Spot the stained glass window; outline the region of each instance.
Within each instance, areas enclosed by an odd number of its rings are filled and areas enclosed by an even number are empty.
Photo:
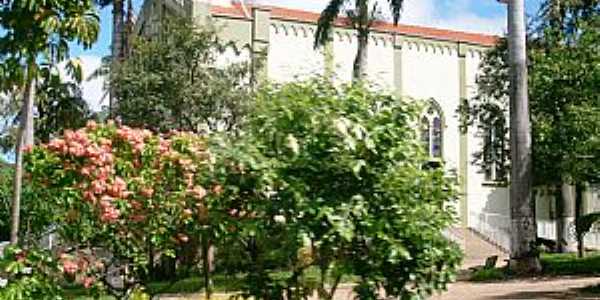
[[[435,158],[442,158],[443,154],[443,119],[441,110],[438,104],[432,100],[426,112],[421,119],[421,140],[423,145],[430,157]]]

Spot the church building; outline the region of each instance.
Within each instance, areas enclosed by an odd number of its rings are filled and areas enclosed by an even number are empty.
[[[443,163],[446,169],[458,175],[461,195],[457,210],[459,214],[459,226],[477,232],[500,247],[508,249],[510,240],[509,197],[507,184],[492,163],[483,167],[473,164],[475,154],[482,151],[483,138],[471,127],[467,133],[460,130],[457,108],[463,99],[467,100],[476,93],[476,78],[482,57],[498,40],[497,36],[410,25],[395,25],[381,21],[374,24],[368,45],[367,79],[381,88],[399,95],[427,101],[428,105],[421,117],[422,128],[421,137],[432,159]],[[145,0],[135,26],[136,34],[151,35],[158,31],[161,19],[170,16],[184,17],[197,22],[213,22],[219,30],[219,36],[229,44],[220,59],[231,62],[250,60],[258,56],[265,57],[263,76],[274,82],[286,82],[305,79],[317,75],[331,75],[336,81],[347,82],[351,80],[353,63],[357,48],[356,33],[341,22],[334,28],[332,39],[328,45],[315,50],[313,44],[319,13],[231,0]],[[541,236],[554,239],[553,200],[542,192],[536,192],[539,230]],[[586,193],[586,205],[595,210],[592,204],[598,202],[598,193]]]

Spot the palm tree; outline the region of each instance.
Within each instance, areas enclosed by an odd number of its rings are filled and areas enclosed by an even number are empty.
[[[102,8],[107,6],[112,5],[113,9],[112,18],[113,16],[112,25],[112,31],[111,54],[112,61],[111,63],[113,67],[117,65],[124,57],[125,52],[123,48],[124,47],[125,33],[125,22],[124,18],[125,14],[124,9],[124,0],[94,0],[94,2]],[[114,94],[113,89],[114,88],[110,87],[109,94],[109,110],[113,111],[112,110],[114,99]]]
[[[364,0],[351,0],[330,0],[327,6],[322,12],[318,21],[318,26],[314,43],[315,48],[327,44],[330,38],[332,29],[338,16],[342,10],[344,10],[349,24],[357,31],[358,37],[358,47],[357,52],[353,66],[353,80],[358,81],[363,80],[366,71],[368,52],[368,41],[370,30],[374,22],[378,17],[379,11],[377,8],[377,2],[373,0],[372,8],[369,12],[370,0]],[[390,10],[393,18],[394,24],[397,24],[400,17],[403,6],[404,0],[388,0]],[[353,9],[343,9],[351,4],[355,4]]]
[[[526,43],[526,32],[524,0],[510,0],[508,6],[509,62],[510,66],[510,121],[511,165],[510,191],[511,239],[510,268],[519,273],[539,272],[541,267],[535,246],[537,231],[535,216],[535,204],[532,195],[532,162],[531,158],[532,146],[528,93]]]

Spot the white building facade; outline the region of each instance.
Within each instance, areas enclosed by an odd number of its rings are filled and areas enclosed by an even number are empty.
[[[422,133],[422,140],[428,144],[432,157],[442,160],[446,168],[457,173],[462,194],[458,209],[461,226],[470,228],[486,236],[498,245],[508,249],[510,228],[508,190],[506,183],[494,181],[481,170],[481,166],[472,164],[474,155],[482,149],[483,139],[472,129],[465,133],[460,130],[457,110],[462,99],[468,99],[476,93],[476,79],[480,62],[486,50],[493,46],[498,37],[493,36],[416,26],[394,25],[381,22],[374,26],[368,46],[368,79],[381,87],[398,95],[430,101],[430,108],[423,112],[422,124],[427,130]],[[198,22],[215,22],[222,39],[230,42],[222,57],[224,61],[250,60],[257,55],[266,57],[263,75],[274,82],[286,82],[318,75],[330,75],[337,80],[346,82],[351,80],[353,61],[356,53],[357,43],[354,31],[343,26],[335,27],[331,44],[316,50],[312,48],[319,14],[315,13],[269,6],[233,4],[228,0],[146,0],[136,23],[136,33],[149,36],[157,31],[161,19],[167,16],[187,17]],[[537,199],[537,213],[541,226],[541,235],[553,239],[551,198],[541,195]],[[592,207],[598,198],[598,192],[585,194],[586,205]]]

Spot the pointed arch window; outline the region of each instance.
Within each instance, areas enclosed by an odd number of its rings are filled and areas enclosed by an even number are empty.
[[[443,154],[443,127],[444,125],[442,111],[439,105],[433,100],[431,100],[426,111],[421,118],[421,140],[427,152],[431,158],[437,158],[441,159]]]

